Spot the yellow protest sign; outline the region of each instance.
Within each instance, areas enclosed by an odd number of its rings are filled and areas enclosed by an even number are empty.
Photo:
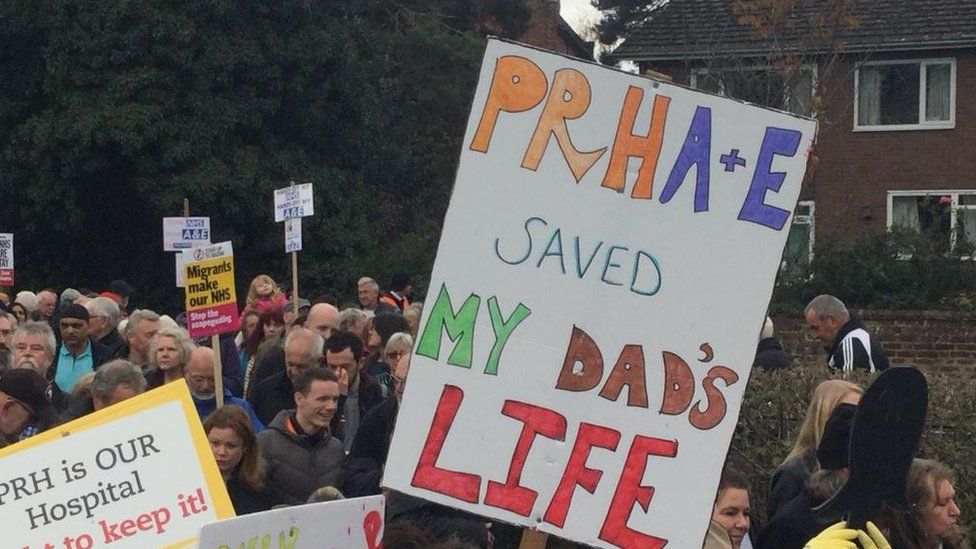
[[[231,241],[195,248],[184,252],[187,260],[184,267],[184,276],[187,316],[187,328],[193,339],[238,330],[240,326],[240,319],[237,308],[234,278],[233,252]]]

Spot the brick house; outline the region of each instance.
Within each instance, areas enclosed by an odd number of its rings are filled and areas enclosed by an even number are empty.
[[[931,230],[944,240],[946,249],[969,255],[969,247],[976,244],[976,4],[973,0],[859,0],[842,17],[831,19],[823,10],[831,1],[798,1],[780,23],[766,26],[767,35],[759,30],[763,20],[742,5],[786,5],[782,2],[718,0],[671,0],[655,11],[647,23],[632,33],[612,55],[612,60],[631,60],[645,73],[658,73],[686,85],[802,114],[816,110],[820,126],[816,156],[819,160],[803,188],[787,248],[787,260],[809,262],[816,239],[844,239],[897,227]],[[836,41],[819,42],[811,37],[822,27],[837,29]]]
[[[526,8],[530,9],[531,15],[526,29],[518,41],[574,57],[592,61],[594,44],[581,38],[563,18],[560,14],[560,0],[525,0]]]

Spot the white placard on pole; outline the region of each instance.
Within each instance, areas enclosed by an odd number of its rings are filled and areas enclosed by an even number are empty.
[[[816,131],[815,121],[494,39],[488,42],[406,385],[382,485],[408,494],[598,547],[700,547],[707,529],[721,470],[732,435]]]
[[[282,188],[274,190],[274,200],[275,222],[279,222],[289,219],[311,216],[314,215],[313,191],[311,182]]]
[[[0,233],[0,286],[13,286],[15,281],[14,266],[14,235],[11,233]]]
[[[301,251],[302,249],[302,222],[300,217],[298,218],[288,219],[284,221],[285,233],[285,252],[287,253]]]
[[[211,232],[210,217],[163,217],[163,231],[164,251],[181,251],[197,246],[210,244]]]

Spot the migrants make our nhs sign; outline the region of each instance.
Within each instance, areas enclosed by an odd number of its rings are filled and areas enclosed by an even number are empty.
[[[486,51],[410,371],[382,484],[429,500],[601,547],[700,547],[706,531],[719,477],[738,413],[816,129],[814,121],[492,39]]]

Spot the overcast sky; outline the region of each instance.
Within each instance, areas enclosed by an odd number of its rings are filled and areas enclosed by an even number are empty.
[[[599,11],[590,4],[590,0],[561,0],[560,9],[561,15],[578,33],[582,33],[584,25],[591,25],[598,17]]]

